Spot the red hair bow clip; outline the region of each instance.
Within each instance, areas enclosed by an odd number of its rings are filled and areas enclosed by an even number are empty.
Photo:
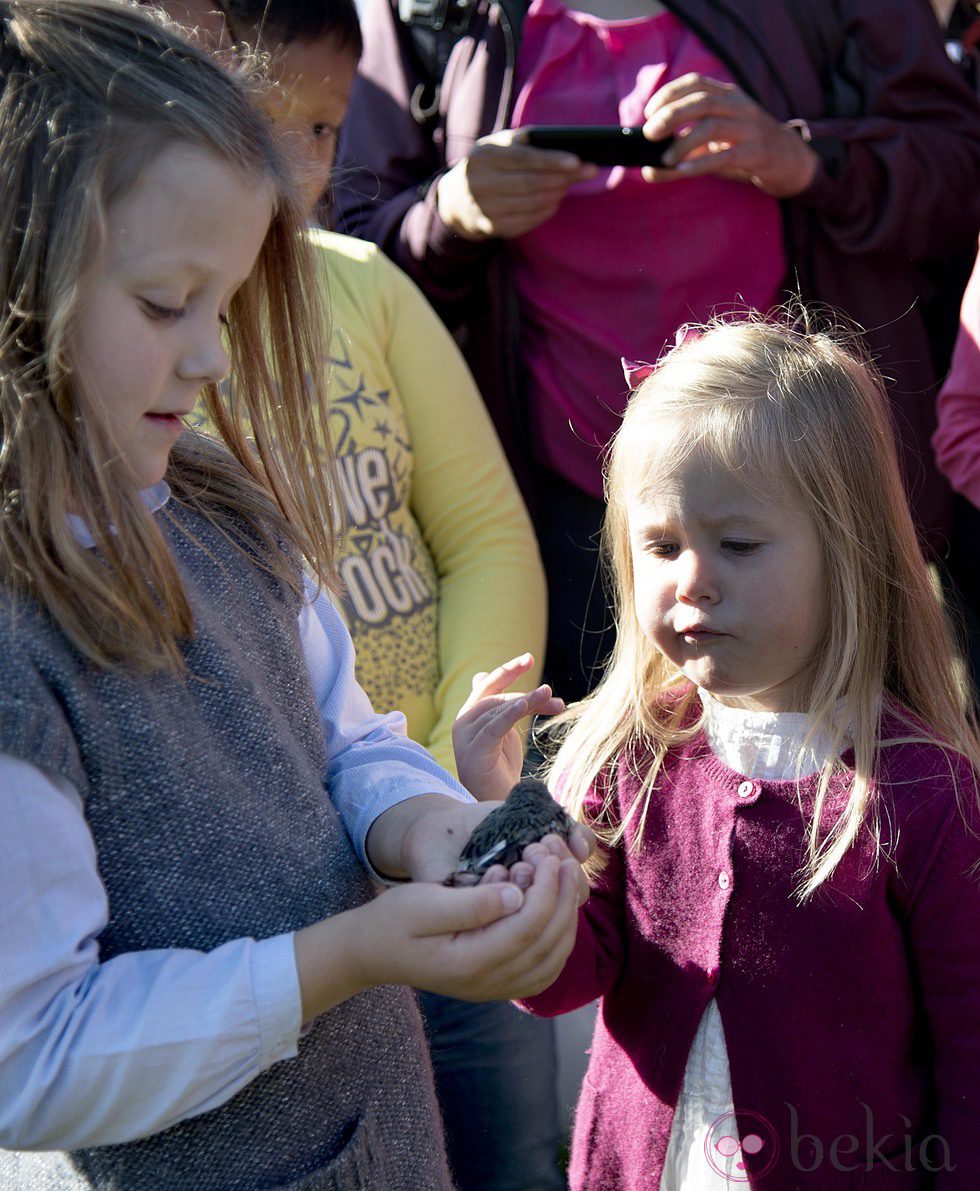
[[[621,363],[625,379],[629,389],[632,393],[638,388],[640,384],[656,370],[658,365],[642,361],[634,361],[621,357]]]
[[[626,381],[630,391],[635,391],[643,381],[653,374],[674,350],[681,346],[701,338],[703,333],[696,327],[686,323],[677,328],[673,345],[667,347],[661,354],[656,363],[632,360],[622,357],[621,363]]]

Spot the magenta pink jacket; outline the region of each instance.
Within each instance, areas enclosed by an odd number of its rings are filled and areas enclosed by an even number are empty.
[[[939,467],[953,487],[980,508],[980,265],[976,265],[963,299],[959,332],[949,375],[939,395],[937,410],[938,426],[932,441]]]
[[[746,1159],[751,1185],[783,1191],[793,1188],[976,1188],[980,1183],[980,885],[968,871],[980,860],[980,847],[957,811],[952,774],[967,797],[975,796],[973,769],[935,747],[906,745],[883,749],[879,791],[885,857],[875,865],[870,837],[861,837],[826,884],[801,908],[793,896],[803,852],[803,828],[817,781],[749,781],[714,758],[702,735],[669,755],[650,806],[643,847],[616,849],[581,913],[575,949],[556,983],[524,1005],[536,1014],[555,1015],[603,998],[576,1118],[569,1186],[590,1191],[657,1191],[688,1054],[707,1002],[715,996],[724,1027],[737,1123],[743,1139],[752,1132],[765,1143]],[[628,764],[621,762],[616,776],[615,811],[625,813],[639,785]]]
[[[825,163],[808,191],[784,203],[789,290],[843,311],[867,329],[867,343],[886,375],[914,517],[933,549],[942,549],[949,512],[949,488],[936,469],[929,441],[935,427],[935,372],[920,307],[928,288],[918,262],[961,250],[975,238],[980,221],[980,106],[946,57],[937,22],[926,0],[839,0],[834,6],[863,63],[866,114],[857,119],[828,116],[820,80],[786,5],[768,0],[669,0],[669,6],[726,65],[743,89],[777,119],[806,118]],[[364,7],[365,50],[342,134],[334,186],[338,229],[377,243],[417,282],[449,325],[462,334],[465,351],[516,474],[521,478],[527,439],[516,304],[501,241],[468,242],[451,233],[437,216],[434,184],[483,135],[508,124],[513,97],[514,39],[501,21],[496,0],[475,0],[475,14],[453,50],[445,72],[438,115],[430,128],[412,118],[410,102],[420,77],[408,29],[398,18],[398,0],[379,0]]]

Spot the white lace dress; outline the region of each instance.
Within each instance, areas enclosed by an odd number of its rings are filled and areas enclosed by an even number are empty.
[[[659,1191],[711,1191],[747,1184],[734,1116],[729,1063],[721,1017],[714,998],[707,1005],[689,1053],[682,1089],[673,1122]],[[819,741],[809,751],[804,765],[800,766],[800,748],[809,726],[809,717],[798,713],[753,712],[726,707],[702,691],[707,741],[714,754],[731,769],[750,778],[775,780],[800,778],[821,768],[828,751]]]

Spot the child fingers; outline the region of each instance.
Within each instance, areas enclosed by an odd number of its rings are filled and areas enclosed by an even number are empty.
[[[479,884],[510,882],[522,890],[527,890],[533,882],[534,876],[534,867],[523,861],[517,861],[509,868],[500,864],[491,866],[479,879]]]
[[[564,928],[556,919],[567,918],[577,910],[578,890],[573,871],[579,869],[578,863],[569,858],[562,861],[547,852],[533,863],[533,882],[524,894],[520,912],[499,925],[502,932],[506,932],[517,960],[522,956],[533,957],[549,950],[553,943],[555,934],[560,934]]]
[[[526,934],[523,943],[530,954],[543,946],[547,949],[547,943],[542,944],[542,939],[546,939],[561,896],[560,876],[562,862],[557,857],[546,851],[544,855],[533,861],[533,882],[526,892],[520,923],[514,919],[514,929],[522,928]]]
[[[527,847],[524,851],[522,860],[535,869],[545,855],[552,855],[561,863],[568,862],[575,867],[569,871],[574,871],[575,875],[577,905],[583,905],[588,899],[590,890],[587,877],[580,864],[588,855],[579,856],[570,846],[571,840],[567,842],[556,834],[548,834],[539,841]],[[582,837],[575,837],[573,832],[578,847]]]
[[[508,879],[513,883],[523,890],[529,889],[534,880],[534,867],[523,861],[516,861],[508,871]]]
[[[520,695],[502,697],[495,707],[487,710],[482,720],[478,735],[486,734],[493,742],[498,743],[529,713],[527,696]]]
[[[541,848],[545,848],[560,859],[570,856],[580,864],[585,862],[597,846],[596,836],[589,827],[580,823],[574,823],[567,841],[560,836],[550,833],[541,840],[527,846],[524,851],[523,859],[532,861]]]
[[[574,943],[580,903],[580,884],[581,870],[575,861],[568,859],[559,864],[557,872],[557,882],[553,909],[530,953],[534,957],[536,949],[539,966],[557,964],[559,971]]]
[[[551,857],[547,873],[538,872],[532,885],[524,894],[520,912],[494,924],[491,930],[495,942],[482,953],[481,959],[492,964],[493,971],[499,975],[503,983],[510,983],[538,965],[551,949],[551,935],[554,929],[551,924],[559,898],[559,864]]]
[[[590,857],[597,845],[597,838],[591,829],[584,824],[576,823],[573,827],[568,842],[568,847],[575,859],[582,863]]]
[[[430,916],[430,924],[443,927],[432,934],[449,935],[470,912],[470,924],[459,929],[449,941],[455,954],[453,983],[449,994],[472,1000],[506,999],[526,995],[531,984],[539,984],[546,968],[549,976],[553,965],[548,963],[551,946],[542,944],[541,938],[557,903],[560,885],[557,862],[551,857],[551,869],[539,882],[530,907],[527,902],[531,892],[524,894],[513,884],[501,883],[444,891],[462,898],[481,893],[501,895],[501,891],[510,890],[521,900],[520,911],[493,918],[494,909],[474,903],[471,910]]]
[[[555,833],[549,833],[539,842],[547,846],[549,850],[561,860],[570,857],[582,864],[594,851],[596,844],[596,838],[592,830],[583,824],[575,823],[567,840]]]
[[[568,860],[553,872],[555,880],[548,912],[536,933],[522,937],[520,949],[508,960],[499,963],[497,969],[501,985],[507,989],[506,995],[512,997],[531,996],[549,986],[559,975],[574,945],[578,919],[578,892],[575,862]],[[528,903],[532,895],[530,890],[525,899],[525,913],[529,910]],[[507,923],[508,927],[518,925],[516,917]]]
[[[380,902],[398,892],[411,893],[416,904],[410,907],[409,912],[412,918],[412,933],[418,938],[454,934],[488,927],[520,910],[524,899],[523,891],[513,884],[503,881],[452,889],[433,884],[418,884],[381,895]]]
[[[550,687],[542,686],[529,694],[517,693],[505,693],[486,695],[464,708],[457,718],[457,724],[479,725],[477,734],[485,732],[494,741],[500,741],[527,716],[557,714],[564,709],[564,703],[551,695]]]
[[[569,857],[570,853],[565,840],[560,836],[555,833],[549,833],[543,837],[539,842],[553,855],[557,857],[560,861]]]
[[[533,655],[528,652],[508,660],[491,671],[475,675],[473,681],[473,696],[480,697],[503,693],[517,679],[530,670],[534,664]]]
[[[544,855],[549,854],[556,857],[559,861],[574,857],[566,841],[559,835],[555,833],[548,833],[524,849],[522,858],[533,865],[540,862]]]
[[[510,874],[508,868],[501,864],[490,866],[478,882],[484,884],[505,882],[510,879]]]
[[[578,862],[573,860],[574,868],[568,868],[574,877],[575,887],[576,909],[580,908],[586,904],[589,900],[590,894],[590,888],[588,878],[584,870]]]
[[[543,684],[527,694],[529,713],[537,715],[557,715],[565,709],[565,704],[562,699],[554,695],[551,686]]]

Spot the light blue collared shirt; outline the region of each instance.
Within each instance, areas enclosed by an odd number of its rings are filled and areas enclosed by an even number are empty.
[[[108,899],[98,871],[96,850],[77,790],[64,779],[8,754],[0,754],[0,1097],[0,1146],[23,1149],[68,1149],[121,1142],[163,1130],[181,1120],[220,1106],[271,1064],[295,1056],[301,1024],[300,994],[291,933],[264,940],[235,939],[209,953],[175,949],[134,952],[99,961],[98,937],[108,922]],[[300,638],[326,740],[329,793],[363,863],[368,830],[378,814],[413,796],[436,792],[467,801],[471,796],[418,745],[406,738],[401,714],[377,715],[354,678],[354,645],[330,600],[309,586],[309,598],[299,615]],[[143,494],[154,512],[170,497],[165,483]],[[80,540],[92,544],[85,525],[73,526]]]

